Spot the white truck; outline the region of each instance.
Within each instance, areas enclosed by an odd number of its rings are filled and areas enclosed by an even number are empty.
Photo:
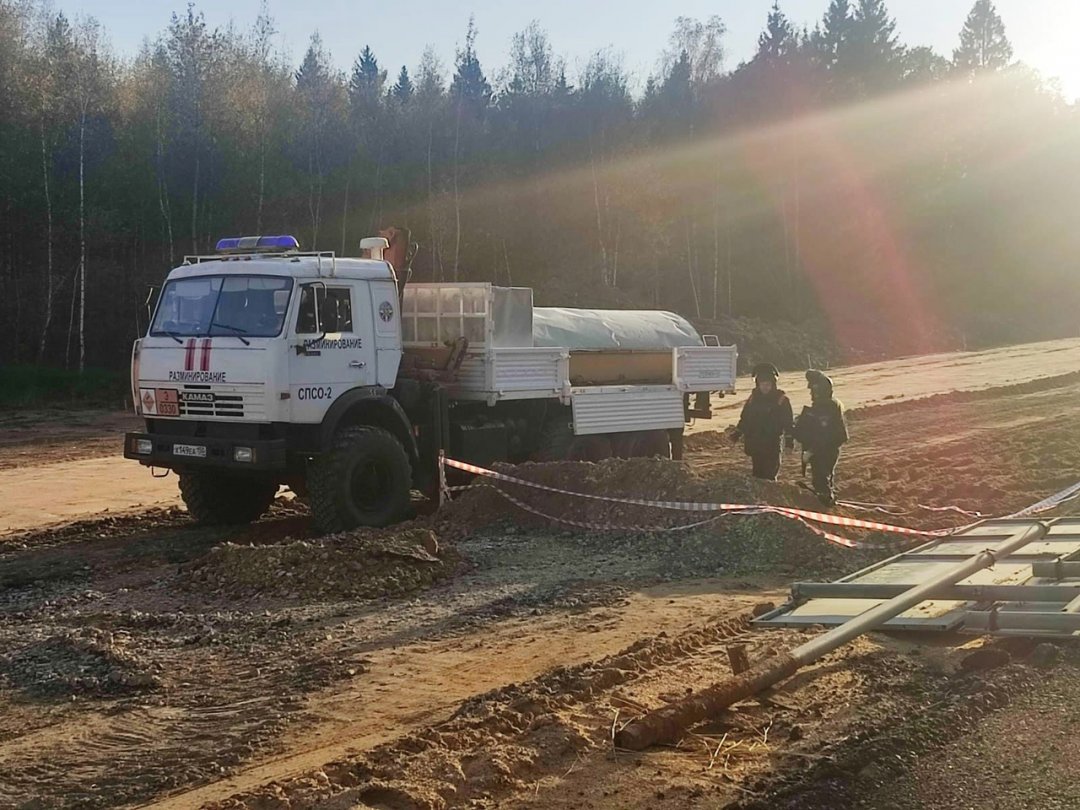
[[[262,516],[283,484],[309,502],[317,529],[327,532],[391,524],[407,515],[412,491],[438,495],[440,453],[476,464],[563,459],[597,460],[610,456],[680,456],[684,423],[708,416],[708,392],[734,392],[737,350],[701,338],[685,320],[670,313],[533,308],[532,290],[485,284],[406,284],[389,259],[405,265],[399,230],[391,232],[394,248],[382,236],[361,241],[366,258],[342,258],[328,252],[302,252],[293,237],[251,237],[221,240],[216,255],[190,257],[168,274],[146,335],[135,342],[132,355],[132,394],[145,430],[125,435],[125,456],[150,467],[174,470],[188,511],[202,523],[244,523]]]

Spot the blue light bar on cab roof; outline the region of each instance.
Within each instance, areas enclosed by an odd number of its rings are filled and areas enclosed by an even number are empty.
[[[299,250],[299,243],[295,237],[287,235],[278,236],[256,236],[224,238],[217,241],[216,252],[222,253],[267,252],[278,252],[294,250]]]

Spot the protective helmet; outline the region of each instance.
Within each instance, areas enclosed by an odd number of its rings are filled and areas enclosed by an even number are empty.
[[[764,379],[771,381],[775,383],[779,376],[779,372],[775,365],[768,363],[759,363],[752,368],[752,373],[756,381]]]
[[[831,379],[821,371],[816,369],[810,369],[805,374],[808,384],[808,386],[811,390],[818,389],[822,390],[827,396],[831,396],[833,389],[833,383]]]

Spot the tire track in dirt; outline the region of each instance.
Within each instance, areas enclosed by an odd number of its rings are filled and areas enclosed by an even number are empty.
[[[543,772],[569,765],[577,754],[598,744],[594,731],[574,721],[575,708],[594,702],[602,695],[659,668],[673,665],[714,644],[747,636],[749,612],[721,618],[707,626],[669,638],[663,636],[640,640],[616,655],[572,667],[560,667],[522,685],[512,685],[466,700],[448,721],[406,735],[363,756],[330,763],[308,775],[208,805],[220,809],[286,807],[296,809],[315,807],[333,798],[337,805],[389,805],[399,810],[464,805],[474,800],[490,800],[520,789]]]

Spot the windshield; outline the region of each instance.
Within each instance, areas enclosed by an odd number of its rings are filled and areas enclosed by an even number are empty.
[[[279,335],[283,326],[293,282],[290,278],[231,275],[227,276],[204,276],[171,281],[165,285],[150,333],[155,336],[214,336],[271,337]]]

